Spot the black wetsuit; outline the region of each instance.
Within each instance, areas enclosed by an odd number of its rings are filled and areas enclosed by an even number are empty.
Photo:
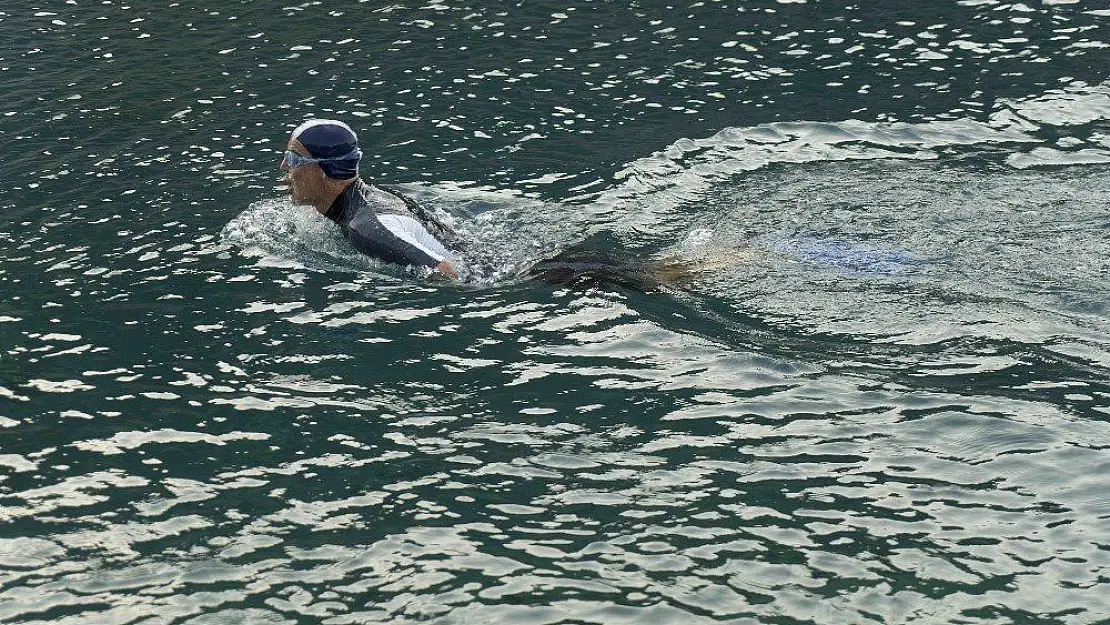
[[[447,245],[455,239],[452,231],[411,199],[397,192],[370,184],[359,179],[334,200],[325,215],[340,226],[345,237],[359,252],[391,263],[434,268],[445,260],[451,260]]]

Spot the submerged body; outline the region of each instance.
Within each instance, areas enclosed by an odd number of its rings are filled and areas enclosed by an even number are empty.
[[[726,269],[736,264],[752,260],[754,255],[749,251],[739,250],[710,259],[662,259],[646,260],[624,259],[596,248],[583,246],[569,248],[548,259],[536,263],[522,273],[521,277],[550,284],[567,285],[581,287],[613,286],[644,292],[652,292],[671,289],[680,289],[704,274]]]

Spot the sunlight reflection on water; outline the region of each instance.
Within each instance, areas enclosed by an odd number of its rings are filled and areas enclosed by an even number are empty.
[[[1107,376],[1110,354],[1106,313],[1109,93],[1101,61],[1105,11],[1082,2],[1003,3],[973,1],[941,6],[835,6],[805,2],[487,6],[324,6],[75,4],[0,8],[0,73],[10,86],[0,116],[7,184],[0,195],[0,578],[0,621],[16,623],[514,623],[1095,622],[1107,619]],[[343,117],[359,129],[367,156],[362,174],[398,187],[453,220],[466,237],[469,284],[439,284],[355,255],[327,221],[277,195],[278,156],[291,127],[309,117]],[[681,289],[654,295],[616,287],[579,289],[514,280],[520,270],[562,248],[589,246],[636,260],[675,257],[718,263]]]

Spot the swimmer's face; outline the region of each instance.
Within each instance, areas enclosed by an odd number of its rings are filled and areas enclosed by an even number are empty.
[[[286,178],[294,204],[302,204],[315,205],[318,199],[325,196],[325,182],[326,176],[321,168],[315,164],[304,165],[294,169],[290,169],[284,160],[281,165],[282,171],[286,172]],[[290,139],[287,146],[288,149],[302,156],[311,157],[309,153],[297,139]]]

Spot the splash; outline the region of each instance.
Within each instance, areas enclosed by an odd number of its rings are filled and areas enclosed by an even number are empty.
[[[310,209],[294,206],[286,199],[265,199],[254,203],[225,226],[221,234],[222,242],[240,250],[244,256],[255,259],[257,267],[270,267],[297,270],[371,272],[386,277],[397,272],[386,264],[359,254],[350,248],[335,226]]]

